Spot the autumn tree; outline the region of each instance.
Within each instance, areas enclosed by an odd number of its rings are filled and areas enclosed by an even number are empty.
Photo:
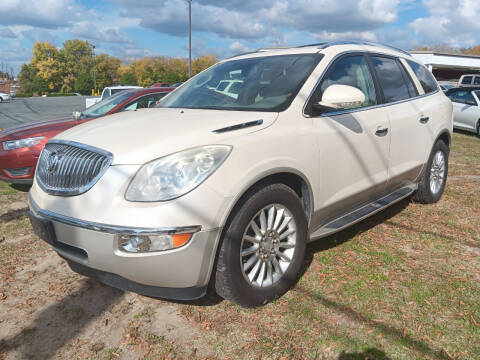
[[[195,75],[199,73],[209,67],[213,65],[217,62],[217,59],[215,55],[209,55],[207,56],[203,56],[199,57],[193,61],[192,62],[192,74]]]
[[[59,52],[59,66],[61,71],[63,82],[61,86],[61,91],[65,93],[70,92],[75,88],[75,81],[81,73],[91,73],[94,65],[93,51],[88,42],[77,39],[72,40],[66,40],[63,45],[63,47]]]
[[[54,88],[60,87],[61,74],[60,63],[58,60],[59,54],[56,47],[48,42],[35,42],[33,49],[33,55],[30,63],[36,70],[36,77],[40,78],[47,83],[47,87]]]
[[[119,69],[122,64],[118,58],[105,54],[99,54],[95,59],[95,68],[94,68],[96,79],[96,84],[97,88],[103,89],[104,87],[119,83],[120,81]]]

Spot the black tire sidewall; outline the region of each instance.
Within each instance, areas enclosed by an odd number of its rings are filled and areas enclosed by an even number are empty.
[[[231,280],[234,285],[232,289],[235,298],[239,299],[242,304],[249,306],[257,306],[262,305],[277,298],[283,294],[297,281],[297,277],[302,265],[305,255],[307,233],[308,233],[306,216],[301,204],[300,200],[292,190],[284,185],[277,184],[271,185],[253,194],[238,210],[234,215],[234,218],[225,234],[224,242],[225,252],[224,260],[228,269],[228,274]],[[297,228],[296,241],[297,246],[290,266],[280,280],[276,282],[273,286],[266,288],[256,287],[248,283],[243,274],[241,267],[240,253],[243,234],[249,223],[262,208],[275,203],[285,206],[293,216]]]

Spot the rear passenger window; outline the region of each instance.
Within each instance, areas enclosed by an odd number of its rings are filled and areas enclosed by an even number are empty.
[[[480,77],[476,76],[474,79],[474,84],[476,85],[480,85]]]
[[[409,91],[404,75],[403,75],[401,66],[397,60],[390,58],[376,56],[372,56],[371,58],[381,89],[382,87],[385,103],[394,102],[407,99],[411,97]]]
[[[407,62],[418,79],[426,95],[427,94],[438,90],[438,85],[435,79],[430,71],[424,66],[413,61],[407,60]]]
[[[471,76],[465,76],[462,80],[461,84],[462,83],[463,84],[471,84],[472,80],[473,77]]]

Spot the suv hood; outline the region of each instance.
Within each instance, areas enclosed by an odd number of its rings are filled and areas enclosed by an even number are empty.
[[[258,131],[272,125],[279,113],[216,110],[159,108],[157,109],[145,109],[129,112],[124,112],[93,120],[70,129],[58,135],[55,139],[68,140],[90,145],[111,152],[114,156],[113,165],[142,164],[169,154],[201,145],[222,144],[227,144],[226,139]],[[212,131],[258,120],[262,120],[261,124],[230,131],[226,130],[218,133]]]

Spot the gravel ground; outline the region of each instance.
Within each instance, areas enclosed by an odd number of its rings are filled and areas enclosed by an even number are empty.
[[[71,115],[73,111],[83,111],[85,108],[85,96],[70,96],[68,97],[44,97],[22,98],[15,98],[10,101],[0,103],[0,128],[6,129],[24,123],[59,118]]]

